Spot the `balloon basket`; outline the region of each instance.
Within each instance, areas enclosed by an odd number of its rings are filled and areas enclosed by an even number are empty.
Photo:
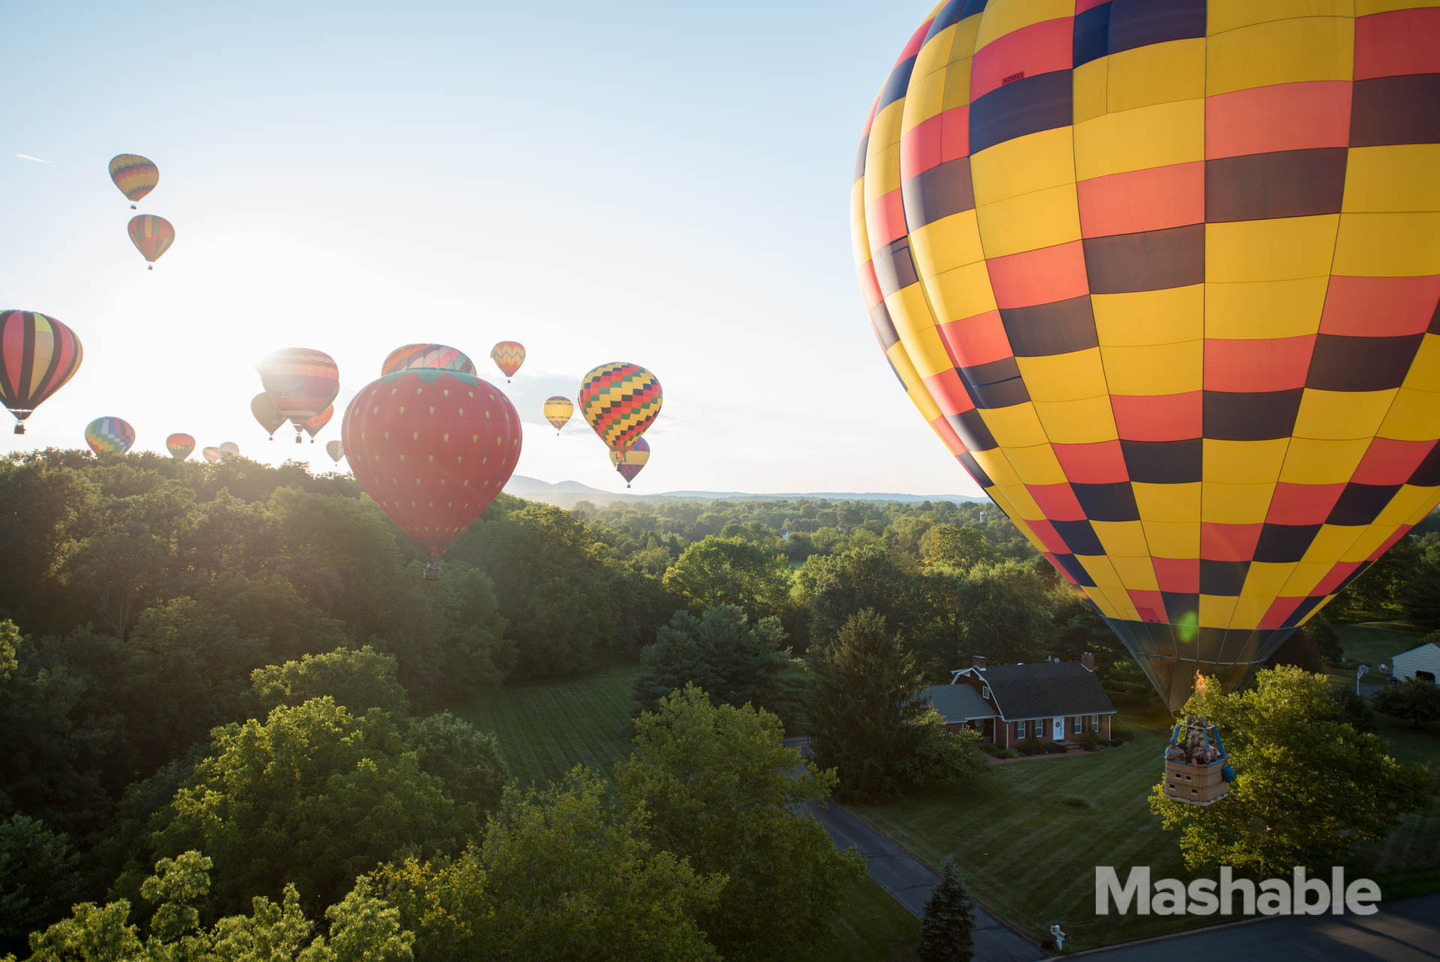
[[[147,265],[147,270],[153,271],[153,265]]]
[[[1208,806],[1225,798],[1234,775],[1216,727],[1207,723],[1206,719],[1189,716],[1177,724],[1164,751],[1164,770],[1163,793],[1171,800],[1191,805]]]
[[[25,428],[23,424],[17,424],[14,429],[14,434],[21,435],[25,434]]]
[[[294,439],[296,444],[300,444],[302,443],[302,439],[297,435],[298,436]]]

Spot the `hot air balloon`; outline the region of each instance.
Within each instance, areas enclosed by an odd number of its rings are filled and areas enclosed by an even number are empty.
[[[194,450],[196,446],[196,441],[194,437],[186,433],[173,433],[167,437],[166,444],[167,450],[175,460],[185,460]]]
[[[135,209],[135,202],[150,193],[158,183],[158,169],[155,164],[143,156],[132,154],[120,154],[111,159],[109,166],[110,177],[117,187],[131,202],[131,208]]]
[[[650,455],[650,447],[647,441],[642,437],[635,440],[627,450],[621,451],[612,449],[610,455],[612,462],[616,467],[617,472],[626,480],[628,489],[633,480],[644,467]]]
[[[524,362],[526,354],[524,346],[518,342],[512,341],[501,341],[494,345],[490,355],[498,367],[506,376],[508,382]]]
[[[311,436],[311,443],[314,443],[314,436],[332,419],[334,412],[334,408],[332,404],[319,413],[306,420],[302,429]]]
[[[543,406],[544,417],[556,428],[557,436],[563,427],[573,415],[574,405],[569,398],[562,396],[553,396],[546,399]]]
[[[284,425],[287,420],[286,416],[279,411],[274,401],[267,392],[262,391],[253,398],[250,407],[253,415],[265,430],[272,441],[274,432]]]
[[[130,220],[128,230],[132,242],[149,263],[148,269],[153,270],[153,263],[157,260],[168,250],[175,240],[175,232],[172,225],[164,218],[154,215],[138,215]]]
[[[475,376],[476,370],[471,360],[466,355],[455,348],[439,344],[409,344],[393,350],[382,365],[382,376],[401,370],[414,369],[444,369]]]
[[[218,446],[218,453],[222,459],[237,457],[241,454],[238,445],[234,442],[224,442]]]
[[[1278,15],[1262,4],[1222,6],[1175,2],[1054,4],[956,1],[940,4],[908,42],[866,121],[852,194],[853,241],[861,288],[876,338],[921,414],[986,493],[1105,618],[1173,709],[1184,703],[1198,669],[1230,687],[1432,510],[1440,496],[1440,331],[1434,319],[1440,287],[1440,60],[1440,12],[1433,6],[1365,14]]]
[[[642,435],[658,415],[663,401],[663,393],[659,382],[648,370],[629,362],[611,362],[592,369],[582,380],[577,397],[577,405],[586,420],[609,449],[624,451]]]
[[[492,502],[512,474],[521,449],[522,434],[519,416],[505,394],[489,383],[458,372],[425,369],[394,372],[370,383],[355,396],[346,410],[342,426],[342,450],[359,485],[403,531],[437,559],[427,571],[427,578],[439,575],[435,565],[453,540]]]
[[[77,371],[83,356],[82,346],[73,331],[57,320],[38,312],[7,310],[0,312],[0,400],[18,420],[13,433],[25,434],[24,422],[39,404],[65,384]]]
[[[331,456],[333,461],[339,462],[344,455],[342,442],[338,440],[332,440],[327,442],[326,449],[327,453]]]
[[[219,447],[205,447],[202,451],[203,456],[207,462],[214,463],[218,462],[221,458],[221,453]]]
[[[133,427],[123,419],[114,417],[99,417],[90,422],[85,429],[85,438],[88,445],[97,455],[126,453],[133,444],[136,436]]]
[[[300,434],[306,422],[332,404],[339,388],[338,369],[332,358],[323,352],[305,348],[287,348],[273,353],[257,366],[263,385],[280,413],[290,420],[296,429],[296,443],[300,443]]]

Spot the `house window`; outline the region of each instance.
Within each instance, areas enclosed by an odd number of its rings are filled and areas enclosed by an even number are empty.
[[[1072,720],[1072,734],[1081,734],[1083,726],[1082,723],[1082,718],[1079,716],[1074,716]]]
[[[1027,736],[1027,722],[1022,721],[1020,722],[1016,722],[1016,735],[1017,739],[1025,739]]]
[[[1100,717],[1098,714],[1091,717],[1091,730],[1098,732],[1100,729]]]

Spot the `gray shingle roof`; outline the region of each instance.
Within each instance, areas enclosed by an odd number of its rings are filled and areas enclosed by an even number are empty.
[[[1042,662],[1033,664],[992,666],[979,674],[989,686],[1002,715],[1009,720],[1109,713],[1115,711],[1097,676],[1076,662]]]
[[[996,713],[993,707],[987,703],[975,689],[968,684],[962,683],[950,685],[929,686],[925,691],[926,696],[939,714],[949,723],[985,718],[995,717]]]

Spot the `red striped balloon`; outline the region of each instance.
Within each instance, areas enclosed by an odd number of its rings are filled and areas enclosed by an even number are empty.
[[[0,312],[0,401],[17,417],[16,434],[24,434],[24,422],[39,404],[65,384],[77,371],[83,356],[82,346],[73,331],[57,320],[39,312],[8,310]]]

